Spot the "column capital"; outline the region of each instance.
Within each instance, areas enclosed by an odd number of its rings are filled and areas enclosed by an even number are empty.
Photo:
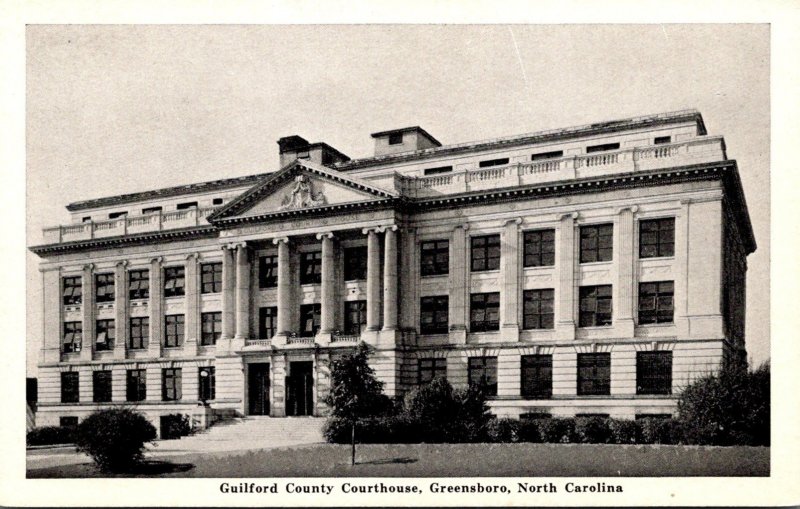
[[[284,243],[288,244],[289,242],[289,237],[285,236],[286,237],[279,237],[273,238],[273,244],[276,245],[280,245],[278,244]]]
[[[154,257],[150,259],[150,263],[156,263],[160,264],[163,262],[164,258],[161,256],[157,257]]]
[[[523,220],[520,216],[516,218],[510,218],[503,221],[503,226],[505,226],[512,222],[519,226],[520,225],[522,224]]]
[[[95,265],[94,263],[91,263],[83,265],[82,270],[86,271],[91,272],[94,270]]]
[[[469,230],[470,226],[470,224],[468,223],[460,223],[462,224],[458,224],[453,227],[453,230],[459,229],[459,228],[465,231]]]
[[[362,228],[362,234],[366,235],[370,233],[370,232],[377,233],[381,232],[382,231],[380,226],[376,226],[372,227]]]
[[[120,267],[124,269],[126,267],[129,265],[129,261],[127,260],[121,260],[116,262],[116,267]]]
[[[245,249],[248,247],[246,242],[234,242],[236,243],[231,243],[227,244],[228,249],[234,250],[238,248],[242,248]]]
[[[186,260],[190,260],[193,259],[197,262],[200,258],[200,254],[196,252],[193,253],[188,253],[185,257]]]
[[[324,238],[330,239],[334,239],[334,234],[331,232],[320,232],[316,234],[316,239],[321,240]]]
[[[620,214],[625,211],[628,210],[632,213],[636,213],[639,209],[638,205],[625,205],[627,206],[623,206],[616,209],[616,214]]]
[[[556,214],[556,221],[560,221],[568,217],[570,217],[574,220],[578,219],[580,216],[579,212],[575,211],[576,212],[564,212]]]

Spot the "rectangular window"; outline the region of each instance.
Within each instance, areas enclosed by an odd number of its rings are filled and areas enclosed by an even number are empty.
[[[637,366],[636,370],[637,388],[637,394],[642,395],[668,395],[672,393],[672,362],[673,356],[671,351],[649,351],[645,352],[637,352]]]
[[[259,287],[260,289],[277,287],[278,281],[278,255],[269,255],[259,257]]]
[[[447,366],[446,359],[442,358],[430,358],[428,359],[418,359],[418,385],[426,384],[430,382],[435,378],[447,379]]]
[[[366,328],[366,301],[362,300],[358,301],[347,301],[343,304],[345,305],[344,324],[345,334],[352,335],[359,335]]]
[[[79,403],[79,373],[75,371],[61,372],[61,403]]]
[[[113,350],[115,341],[115,320],[113,319],[96,320],[96,334],[95,351],[108,351]]]
[[[127,211],[122,211],[118,212],[113,212],[108,214],[109,219],[115,219],[127,217],[128,213]]]
[[[500,240],[500,235],[497,234],[493,235],[471,237],[471,269],[473,272],[494,270],[499,270],[501,253]]]
[[[104,402],[110,402],[112,395],[112,372],[109,370],[105,370],[101,371],[93,371],[93,402],[97,403]]]
[[[344,249],[344,280],[346,281],[365,280],[367,276],[367,246],[360,246]]]
[[[497,396],[497,357],[470,357],[468,360],[468,382],[470,386],[477,385],[483,387],[487,396]]]
[[[135,369],[133,370],[127,370],[126,379],[126,401],[133,402],[144,401],[146,398],[146,369]]]
[[[662,219],[645,220],[639,221],[639,254],[640,258],[666,257],[674,256],[674,244],[675,222],[675,218],[660,218]]]
[[[529,355],[521,357],[521,395],[526,398],[533,399],[548,399],[552,397],[552,355]]]
[[[164,296],[167,297],[185,296],[185,271],[183,266],[179,266],[177,267],[168,267],[164,269]]]
[[[535,290],[525,290],[523,294],[523,329],[554,329],[554,289],[537,289]]]
[[[263,307],[259,309],[259,338],[266,339],[271,339],[277,332],[277,307]]]
[[[422,298],[420,308],[420,334],[444,334],[448,332],[448,318],[449,298],[446,296],[431,296]]]
[[[142,208],[142,214],[145,215],[159,213],[163,211],[163,207],[161,206],[156,206],[152,207]]]
[[[82,278],[78,275],[73,277],[64,277],[62,280],[62,300],[64,305],[74,305],[81,304],[82,300]]]
[[[546,159],[559,158],[563,156],[563,150],[557,151],[552,151],[534,154],[532,154],[531,159],[533,161],[542,160]]]
[[[321,252],[318,251],[314,252],[301,253],[300,266],[300,284],[321,284],[321,273],[322,257]]]
[[[402,132],[399,132],[395,133],[390,133],[388,137],[388,144],[391,145],[395,145],[402,144],[403,142],[403,134]]]
[[[76,427],[79,421],[77,416],[60,416],[59,419],[59,427]]]
[[[199,389],[198,394],[198,399],[201,401],[215,400],[215,367],[201,367],[198,371],[198,385]]]
[[[659,137],[655,137],[654,142],[654,144],[658,145],[659,144],[667,144],[671,143],[671,136],[661,136]]]
[[[62,353],[67,353],[80,352],[82,343],[82,322],[78,321],[73,322],[64,322],[63,326],[62,349]]]
[[[555,244],[555,229],[545,229],[543,230],[529,231],[524,233],[523,237],[524,249],[524,267],[550,266],[554,266]]]
[[[224,201],[223,198],[213,198],[212,201],[212,205],[216,206],[218,205],[222,205]]]
[[[428,276],[445,275],[449,273],[449,240],[437,240],[435,241],[426,241],[421,243],[421,276]]]
[[[613,224],[602,224],[598,225],[589,225],[580,227],[580,263],[586,263],[611,261],[613,256]]]
[[[591,146],[586,146],[586,153],[592,153],[605,151],[616,150],[620,148],[620,143],[607,143]]]
[[[149,298],[149,270],[146,269],[142,270],[133,270],[129,271],[129,296],[130,300],[145,299]]]
[[[189,209],[196,208],[198,207],[198,203],[197,201],[194,201],[190,202],[178,203],[176,207],[176,210],[185,210]]]
[[[471,294],[470,305],[470,332],[476,332],[495,331],[499,330],[499,317],[500,295],[498,291],[491,293],[479,293]]]
[[[201,294],[220,293],[222,290],[222,263],[201,264]]]
[[[440,167],[436,167],[424,169],[423,172],[425,176],[434,175],[452,172],[453,168],[452,166],[442,166]]]
[[[176,401],[182,399],[182,368],[166,368],[162,370],[162,401]]]
[[[178,347],[182,346],[184,339],[184,324],[185,322],[184,315],[165,315],[165,327],[164,344],[166,348],[174,347]]]
[[[115,298],[114,283],[114,274],[97,274],[95,277],[95,288],[96,302],[98,303],[113,302]]]
[[[221,336],[222,320],[222,312],[209,312],[201,314],[202,329],[201,334],[201,345],[205,346],[214,345]]]
[[[481,168],[497,166],[505,165],[509,163],[509,158],[498,158],[496,159],[480,161],[478,166]]]
[[[579,322],[579,327],[608,326],[612,324],[612,285],[600,285],[598,286],[582,286],[579,290],[580,307]]]
[[[577,395],[610,395],[610,353],[588,353],[586,354],[578,354],[577,358],[578,368],[578,380]]]
[[[129,343],[128,348],[132,350],[143,349],[147,348],[149,341],[149,317],[132,317],[130,320],[130,326]]]
[[[312,337],[316,335],[320,328],[320,324],[321,304],[308,304],[300,306],[300,316],[301,320],[300,327],[300,337]]]
[[[646,324],[673,323],[674,305],[674,281],[663,281],[661,282],[654,282],[640,283],[639,290],[638,324],[642,325]]]
[[[91,216],[87,216],[82,218],[82,223],[91,223],[92,221],[92,220]]]

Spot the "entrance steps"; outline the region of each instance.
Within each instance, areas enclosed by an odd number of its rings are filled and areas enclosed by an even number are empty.
[[[322,417],[283,417],[249,416],[230,419],[219,422],[208,429],[180,439],[158,441],[155,449],[159,451],[170,451],[190,453],[195,452],[261,449],[312,444],[325,442],[322,431],[326,419]]]

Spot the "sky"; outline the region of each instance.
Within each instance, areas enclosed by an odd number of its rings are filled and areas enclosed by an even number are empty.
[[[370,156],[373,148],[372,132],[419,124],[444,144],[456,143],[696,107],[703,115],[709,135],[724,135],[729,158],[737,160],[759,249],[748,257],[746,337],[749,359],[756,364],[769,358],[770,63],[769,25],[693,25],[212,25],[197,26],[139,25],[30,25],[26,34],[26,245],[42,244],[41,228],[70,222],[64,206],[78,200],[277,170],[277,139],[294,134],[327,143],[354,158]],[[34,376],[42,330],[40,279],[37,256],[26,254],[28,373]]]

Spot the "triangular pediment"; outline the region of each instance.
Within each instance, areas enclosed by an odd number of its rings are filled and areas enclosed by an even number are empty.
[[[217,221],[269,215],[292,211],[303,212],[340,205],[380,201],[397,197],[396,193],[370,184],[364,181],[315,163],[304,160],[298,160],[278,171],[269,175],[250,189],[207,218],[213,223]]]

